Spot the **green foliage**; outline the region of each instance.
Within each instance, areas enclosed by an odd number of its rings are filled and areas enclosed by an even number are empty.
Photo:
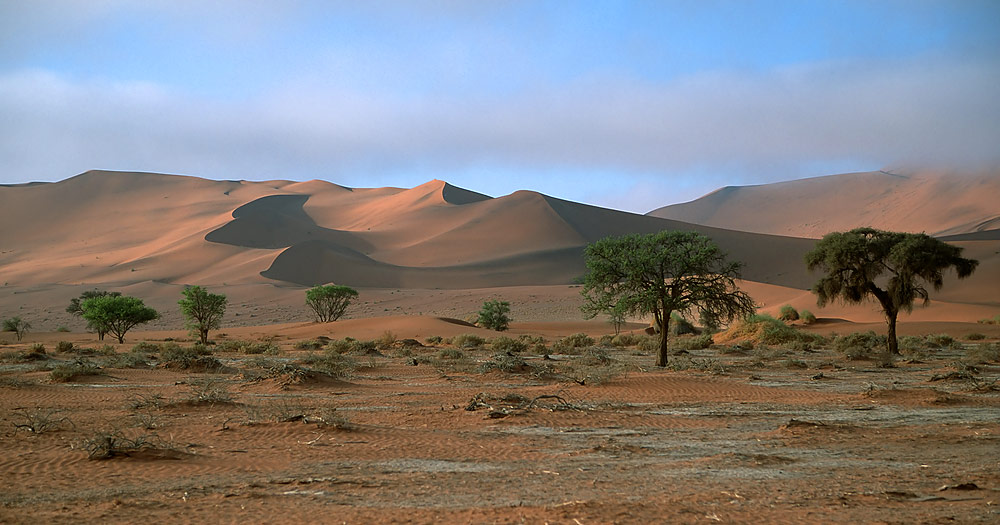
[[[442,344],[444,339],[440,336],[430,336],[425,339],[425,343],[429,345],[433,345]]]
[[[696,331],[694,325],[680,314],[681,313],[675,311],[671,313],[670,334],[674,336],[690,334],[694,334]]]
[[[696,350],[709,348],[714,342],[711,334],[698,335],[687,340],[684,345],[687,350]]]
[[[56,366],[50,372],[50,380],[54,382],[59,382],[61,383],[74,381],[83,377],[92,376],[101,374],[100,369],[93,364],[85,361],[75,361],[75,362]]]
[[[56,345],[56,351],[62,353],[69,353],[73,351],[74,347],[73,342],[63,341],[59,341]]]
[[[209,351],[203,347],[194,346],[188,347],[182,347],[174,343],[167,343],[163,348],[160,358],[164,367],[170,368],[187,370],[195,372],[214,372],[222,369],[222,364],[218,360],[211,356]]]
[[[775,345],[788,343],[813,337],[801,332],[779,320],[765,314],[755,314],[741,321],[719,336],[719,341],[723,342],[738,339],[745,339],[757,344]]]
[[[982,340],[986,339],[986,335],[981,333],[971,333],[965,336],[965,340],[974,341]]]
[[[610,344],[617,347],[624,347],[633,346],[637,345],[640,341],[641,337],[637,335],[629,333],[624,334],[619,334],[615,336],[611,339]]]
[[[358,292],[350,287],[330,284],[317,286],[306,291],[306,303],[314,312],[319,322],[332,322],[338,320],[345,312],[351,301],[359,296]]]
[[[585,300],[582,310],[590,319],[600,313],[613,312],[631,316],[652,314],[658,326],[666,326],[673,312],[696,312],[711,319],[728,321],[752,313],[754,306],[752,299],[737,288],[735,282],[739,277],[741,264],[727,261],[725,255],[708,237],[696,232],[663,231],[647,235],[632,234],[617,238],[609,237],[589,245],[585,251],[587,269],[582,294]],[[657,366],[665,366],[667,362],[667,341],[669,330],[661,330]]]
[[[305,357],[303,361],[310,366],[331,376],[336,377],[346,377],[359,368],[357,361],[350,357],[343,355],[331,350],[328,350],[321,354],[310,354]]]
[[[943,348],[952,347],[956,345],[961,346],[954,338],[947,334],[934,334],[925,336],[925,339],[928,346],[932,348]]]
[[[500,331],[504,331],[508,328],[510,321],[509,315],[510,309],[510,303],[506,301],[494,300],[484,302],[479,312],[477,324],[491,330]]]
[[[988,324],[995,325],[1000,324],[1000,315],[997,315],[991,318],[986,318],[978,320],[977,322],[981,324]]]
[[[298,341],[294,343],[293,348],[297,350],[317,350],[323,347],[323,343],[317,340],[313,339],[314,340],[304,340]]]
[[[833,346],[836,351],[842,353],[847,359],[864,359],[873,357],[879,348],[885,348],[886,342],[886,336],[877,335],[874,331],[868,331],[866,332],[858,332],[839,337],[833,340]]]
[[[821,269],[825,274],[812,288],[820,307],[837,300],[850,304],[858,304],[870,298],[877,300],[885,313],[888,326],[887,348],[890,353],[897,354],[896,319],[900,311],[911,312],[915,300],[920,299],[926,305],[929,301],[928,284],[936,290],[942,289],[944,270],[954,267],[959,279],[971,276],[979,261],[961,257],[962,249],[926,235],[883,231],[870,228],[858,228],[847,232],[834,232],[823,237],[804,258],[810,270]]]
[[[67,312],[77,316],[83,317],[83,311],[82,306],[83,302],[89,299],[100,297],[120,297],[122,292],[112,292],[94,289],[96,290],[84,291],[79,297],[71,299],[70,305],[66,309]],[[87,329],[95,331],[99,335],[99,340],[103,341],[105,336],[108,332],[107,327],[96,323],[95,321],[88,320]]]
[[[443,348],[438,353],[438,358],[443,359],[451,359],[453,360],[462,359],[466,356],[461,350],[453,348]]]
[[[815,315],[811,312],[807,310],[802,310],[800,313],[800,317],[804,325],[810,325],[816,323],[817,319]]]
[[[794,321],[799,320],[800,316],[799,312],[795,308],[790,305],[783,305],[780,309],[779,319],[783,321]]]
[[[209,330],[219,328],[227,306],[227,299],[225,295],[211,293],[199,286],[189,286],[182,291],[184,298],[178,302],[182,314],[187,320],[187,327],[198,333],[201,344],[208,344],[208,336]]]
[[[528,346],[527,342],[503,336],[498,336],[490,341],[490,346],[494,352],[520,353],[526,350]]]
[[[16,337],[17,341],[21,341],[25,333],[29,331],[31,327],[31,324],[23,320],[18,316],[3,321],[2,326],[2,331],[14,332]]]
[[[593,339],[584,333],[576,333],[559,340],[555,342],[552,346],[553,351],[557,353],[573,354],[578,353],[577,349],[593,346],[595,343]]]
[[[81,304],[82,316],[95,326],[101,326],[109,333],[116,336],[119,343],[124,343],[124,336],[132,327],[160,318],[159,314],[153,309],[144,305],[142,299],[126,296],[113,296],[108,295],[86,299]]]

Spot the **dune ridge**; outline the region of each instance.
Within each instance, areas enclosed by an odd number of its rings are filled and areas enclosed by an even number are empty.
[[[651,211],[647,215],[736,230],[811,238],[818,238],[832,231],[843,231],[863,226],[941,236],[964,234],[1000,229],[1000,206],[996,197],[1000,192],[1000,169],[975,173],[932,171],[878,171],[834,175],[752,186],[731,186],[722,188],[691,202],[667,206]]]

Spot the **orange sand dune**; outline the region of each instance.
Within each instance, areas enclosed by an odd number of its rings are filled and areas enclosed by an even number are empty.
[[[818,277],[807,272],[801,259],[814,240],[734,231],[588,206],[522,190],[496,199],[435,180],[414,188],[348,188],[322,181],[215,181],[172,175],[92,171],[61,182],[0,187],[0,271],[4,284],[0,298],[0,315],[7,317],[14,311],[30,316],[40,329],[80,323],[62,312],[69,299],[90,288],[114,289],[142,297],[162,311],[173,311],[183,285],[200,284],[226,293],[239,302],[237,325],[309,320],[302,303],[302,287],[331,281],[362,288],[364,299],[354,317],[411,314],[464,318],[475,312],[484,297],[512,297],[516,309],[532,303],[545,306],[522,309],[520,321],[580,319],[578,291],[565,288],[585,271],[581,252],[587,244],[608,235],[676,229],[701,231],[712,237],[733,259],[743,261],[746,285],[765,312],[787,303],[823,316],[865,321],[881,320],[876,308],[868,306],[818,308],[807,290]],[[1000,312],[1000,240],[954,240],[981,264],[971,279],[959,281],[947,275],[945,289],[932,294],[933,306],[914,313],[914,319],[974,321]],[[422,297],[401,302],[393,290],[411,290]],[[181,320],[169,313],[159,326],[176,326]],[[795,210],[795,199],[777,200]],[[856,175],[859,181],[887,175]],[[976,232],[956,239],[978,239]],[[898,212],[908,217],[910,207]],[[757,208],[762,217],[771,212]]]
[[[883,171],[835,175],[754,186],[725,187],[691,202],[668,206],[651,211],[648,215],[729,229],[801,237],[818,238],[831,231],[842,231],[864,226],[896,231],[923,232],[937,236],[1000,229],[1000,170],[977,173],[953,173],[921,171],[896,173]]]

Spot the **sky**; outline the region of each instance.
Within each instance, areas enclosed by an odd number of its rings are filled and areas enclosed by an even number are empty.
[[[525,188],[561,198],[640,213],[695,198],[726,185],[759,184],[846,172],[927,167],[970,170],[1000,167],[1000,4],[991,0],[598,1],[436,0],[386,1],[0,0],[0,183],[62,180],[90,169],[162,172],[228,180],[321,179],[350,187],[413,187],[435,178],[497,197]]]

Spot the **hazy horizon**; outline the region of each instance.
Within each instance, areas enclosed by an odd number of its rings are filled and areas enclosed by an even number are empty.
[[[696,2],[398,2],[188,3],[118,0],[90,3],[44,0],[0,5],[0,183],[62,180],[91,169],[181,174],[219,180],[320,179],[351,187],[413,187],[433,179],[497,197],[525,188],[569,200],[640,213],[668,204],[692,200],[723,186],[759,184],[849,172],[924,166],[975,169],[1000,165],[1000,101],[994,94],[1000,75],[1000,5],[988,1]]]

